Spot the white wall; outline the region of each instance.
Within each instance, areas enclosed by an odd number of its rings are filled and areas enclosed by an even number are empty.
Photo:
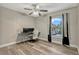
[[[18,33],[22,31],[23,27],[27,28],[31,27],[35,27],[34,24],[34,19],[32,17],[26,16],[23,15],[19,13],[9,9],[2,7],[0,7],[0,45],[7,44],[8,43],[15,42],[17,37]]]
[[[44,17],[37,18],[36,21],[36,28],[39,30],[40,34],[40,38],[44,38],[47,39],[48,37],[48,31],[49,31],[48,27],[49,23],[48,16],[42,16]]]
[[[78,29],[79,30],[78,24],[79,26],[79,19],[78,21],[79,18],[78,16],[79,14],[78,10],[79,12],[79,6],[77,9],[77,7],[65,10],[58,11],[53,13],[48,14],[48,15],[37,18],[29,17],[30,16],[25,16],[19,13],[6,8],[0,7],[0,45],[6,44],[11,42],[15,42],[17,37],[18,33],[22,31],[23,27],[28,27],[26,28],[30,27],[34,27],[38,29],[41,33],[40,38],[45,38],[43,39],[47,40],[49,32],[49,16],[55,17],[61,15],[63,13],[69,12],[68,13],[70,14],[69,21],[69,25],[70,23],[69,28],[70,33],[69,31],[70,35],[69,33],[70,37],[70,43],[71,45],[75,45],[78,46],[79,44],[79,38],[78,40],[79,36],[78,37],[79,33]]]
[[[70,40],[70,44],[72,45],[76,45],[76,47],[79,39],[77,37],[77,25],[78,27],[77,19],[78,21],[77,16],[77,7],[73,7],[75,8],[65,9],[67,10],[62,10],[48,14],[47,16],[41,17],[36,20],[37,24],[36,28],[38,28],[38,29],[41,33],[40,38],[45,38],[43,39],[47,40],[49,28],[49,16],[55,17],[61,15],[63,14],[61,13],[69,13],[69,32],[70,38],[69,36]]]
[[[79,51],[79,6],[77,10],[78,12],[77,13],[78,15],[77,20],[78,18],[77,23],[78,23],[77,28],[77,37],[78,41],[77,39],[78,44],[77,42],[78,48],[78,53]]]

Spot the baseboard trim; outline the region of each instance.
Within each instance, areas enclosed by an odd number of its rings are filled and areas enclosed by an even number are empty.
[[[69,45],[72,47],[78,48],[78,46],[71,44]]]
[[[20,41],[16,42],[12,42],[0,45],[0,49],[1,48],[5,47],[18,43],[22,42]],[[42,40],[49,41],[47,39],[43,38],[38,38]]]
[[[77,48],[79,54],[79,47],[76,45],[70,44],[71,47]],[[48,39],[42,38],[38,38],[40,39],[48,42]],[[58,44],[61,44],[62,46],[62,43],[55,41],[51,41]]]
[[[5,47],[11,45],[16,44],[16,42],[10,42],[12,43],[8,43],[1,45],[0,44],[0,48]]]
[[[62,46],[62,41],[61,43],[57,41],[51,41],[58,44],[61,44]]]
[[[48,42],[48,39],[42,38],[38,38],[40,39]],[[62,44],[62,43],[55,41],[51,41],[58,44]]]
[[[25,41],[19,41],[15,42],[12,42],[0,45],[0,48],[6,47],[17,43],[23,42]]]
[[[48,39],[42,38],[38,38],[40,39],[48,42]]]
[[[76,45],[71,44],[70,46],[73,47],[77,48],[79,54],[79,47]]]
[[[0,48],[5,47],[11,45],[18,43],[20,42],[10,42],[12,43],[8,43],[6,44],[0,45]],[[71,47],[74,47],[78,49],[78,54],[79,52],[79,47],[75,45],[70,44]],[[38,38],[40,39],[48,42],[48,40],[44,38]],[[60,44],[61,44],[61,43],[54,41],[53,42]]]

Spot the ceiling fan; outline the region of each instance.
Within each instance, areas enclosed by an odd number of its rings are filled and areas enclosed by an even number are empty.
[[[41,16],[42,15],[41,12],[48,12],[48,10],[44,10],[39,8],[41,7],[37,4],[32,4],[33,8],[32,9],[30,8],[24,8],[24,10],[28,10],[32,12],[29,13],[29,15],[33,15],[31,14],[38,16],[36,15]]]

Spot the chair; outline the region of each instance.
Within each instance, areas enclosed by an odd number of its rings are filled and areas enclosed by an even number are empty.
[[[38,41],[39,35],[40,37],[40,32],[38,30],[34,30],[33,33],[33,37],[30,41],[30,42],[34,42]]]
[[[38,38],[40,34],[41,33],[37,31],[39,30],[34,30],[33,35],[33,39],[38,39]]]

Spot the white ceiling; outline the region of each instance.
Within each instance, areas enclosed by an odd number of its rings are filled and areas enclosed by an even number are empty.
[[[53,12],[60,10],[69,8],[77,6],[77,3],[38,3],[38,4],[40,7],[40,9],[44,9],[49,11],[47,12],[41,12],[42,15]],[[22,13],[26,13],[27,14],[31,12],[32,11],[26,10],[23,9],[25,8],[33,8],[32,4],[35,4],[33,3],[0,3],[0,7],[1,6],[14,10]],[[32,16],[33,16],[33,15],[32,14]]]

